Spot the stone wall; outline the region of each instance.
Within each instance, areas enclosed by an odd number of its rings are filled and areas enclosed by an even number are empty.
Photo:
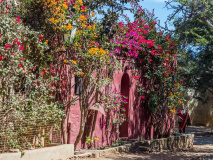
[[[194,136],[194,134],[186,134],[184,135],[176,136],[167,138],[159,139],[154,140],[150,142],[150,148],[154,150],[160,151],[163,150],[167,150],[182,149],[193,148]]]
[[[170,138],[165,138],[152,140],[148,140],[136,142],[133,143],[131,148],[132,151],[136,151],[137,152],[139,150],[143,152],[150,152],[155,151],[170,150],[182,149],[193,148],[194,136],[194,134],[182,134],[184,135],[169,137]]]
[[[170,137],[168,138],[159,139],[151,140],[135,141],[131,143],[116,147],[114,147],[102,150],[85,150],[83,153],[75,155],[74,156],[69,158],[69,160],[76,160],[88,158],[97,158],[101,157],[110,153],[125,152],[141,153],[158,152],[162,150],[169,150],[182,149],[193,148],[194,136],[194,134],[185,134],[183,135]]]
[[[196,96],[200,96],[199,94],[196,94],[192,91],[188,93],[188,101],[187,106],[191,106],[192,107],[188,107],[189,113],[191,117],[191,121],[192,125],[200,125],[210,127],[208,126],[213,126],[213,95],[208,91],[204,94],[201,96],[204,97],[206,101],[207,102],[198,101],[197,99],[193,98],[194,94]]]

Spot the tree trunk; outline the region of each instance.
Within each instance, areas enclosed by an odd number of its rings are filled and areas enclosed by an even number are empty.
[[[91,134],[90,139],[94,139],[94,133],[97,119],[98,111],[95,111],[95,113],[93,121],[92,131]],[[93,148],[94,142],[94,140],[92,140],[91,148],[92,146]]]
[[[164,107],[162,112],[161,125],[160,132],[160,136],[163,137],[164,135],[164,130],[165,130],[164,126],[166,122],[165,120],[166,116],[166,108]]]
[[[63,118],[61,126],[62,128],[63,144],[67,144],[67,138],[66,129],[65,122],[66,118]]]
[[[170,123],[170,127],[168,131],[168,136],[172,135],[171,134],[171,130],[173,129],[173,123],[174,125],[173,119],[174,121],[174,115],[168,115]]]
[[[110,122],[111,118],[110,120],[110,114],[108,110],[108,114],[106,119],[107,123],[107,144],[110,145],[110,139],[109,141],[110,131]]]
[[[92,115],[91,124],[90,122],[88,129],[84,132],[86,132],[86,136],[89,137],[90,137],[90,135],[93,123],[94,115],[95,114],[90,112]]]
[[[80,129],[78,135],[74,144],[74,150],[76,150],[77,146],[81,139],[83,135],[84,131],[85,125],[87,114],[85,113],[86,111],[85,110],[81,110],[81,118]]]

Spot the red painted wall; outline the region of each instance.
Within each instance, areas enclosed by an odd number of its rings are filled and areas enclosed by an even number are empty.
[[[120,62],[124,68],[130,68],[125,70],[119,70],[115,72],[112,84],[112,89],[116,88],[120,92],[125,96],[128,96],[128,103],[123,107],[125,107],[128,118],[129,121],[125,122],[120,128],[120,136],[123,137],[134,138],[138,138],[142,136],[147,139],[149,138],[153,138],[153,128],[150,123],[150,117],[148,111],[144,107],[142,102],[140,98],[137,94],[136,87],[137,80],[134,78],[132,66],[130,60],[124,59],[119,59]],[[80,121],[81,115],[79,106],[78,101],[74,106],[72,105],[68,113],[66,123],[67,127],[68,143],[74,144],[80,127]],[[99,138],[99,140],[95,141],[95,147],[99,147],[107,144],[107,135],[105,123],[106,119],[101,113],[98,113],[94,136]],[[118,139],[115,132],[112,127],[110,138],[111,143]],[[85,142],[85,137],[83,137],[77,148],[86,148],[87,146]],[[88,122],[86,126],[88,128],[88,124],[91,120],[91,115],[88,115]],[[74,85],[74,76],[70,81],[70,88],[72,83]],[[69,75],[68,69],[66,69],[65,74]],[[70,93],[71,95],[75,92],[73,88]],[[63,98],[69,98],[68,96]]]

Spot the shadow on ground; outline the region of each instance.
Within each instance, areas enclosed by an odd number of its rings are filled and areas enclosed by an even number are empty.
[[[175,153],[169,152],[163,152],[165,153],[151,154],[128,154],[112,155],[106,156],[102,159],[102,158],[99,159],[105,160],[194,160],[199,159],[204,156],[205,156],[205,154],[201,154],[193,155],[189,153],[189,154],[185,152],[179,152]],[[213,154],[212,155],[213,157]]]
[[[197,126],[190,126],[186,128],[186,134],[195,134],[194,145],[193,149],[185,150],[170,151],[156,152],[151,153],[147,154],[143,154],[123,153],[118,153],[108,154],[103,157],[90,159],[84,159],[87,160],[213,160],[213,140],[212,129],[211,127]],[[205,134],[208,133],[210,134]]]

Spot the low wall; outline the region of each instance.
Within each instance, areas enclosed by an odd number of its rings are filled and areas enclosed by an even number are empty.
[[[69,158],[69,160],[76,160],[88,158],[98,158],[110,153],[125,152],[142,153],[157,152],[163,150],[169,150],[182,149],[193,148],[194,136],[194,134],[185,134],[183,135],[170,137],[168,138],[158,139],[152,140],[136,141],[131,143],[116,147],[114,147],[102,150],[87,150],[83,151],[83,153],[75,155],[74,156]]]
[[[21,157],[21,153],[10,153],[0,154],[0,160],[66,160],[69,158],[74,156],[74,145],[72,144],[66,144],[64,145],[57,146],[51,147],[43,148],[32,150],[26,150],[24,151],[25,153],[23,157]]]
[[[138,150],[138,149],[142,151],[156,151],[169,150],[182,149],[193,148],[194,136],[194,134],[182,134],[184,135],[174,136],[166,138],[152,140],[148,140],[136,142],[135,141],[132,145],[132,149]]]

